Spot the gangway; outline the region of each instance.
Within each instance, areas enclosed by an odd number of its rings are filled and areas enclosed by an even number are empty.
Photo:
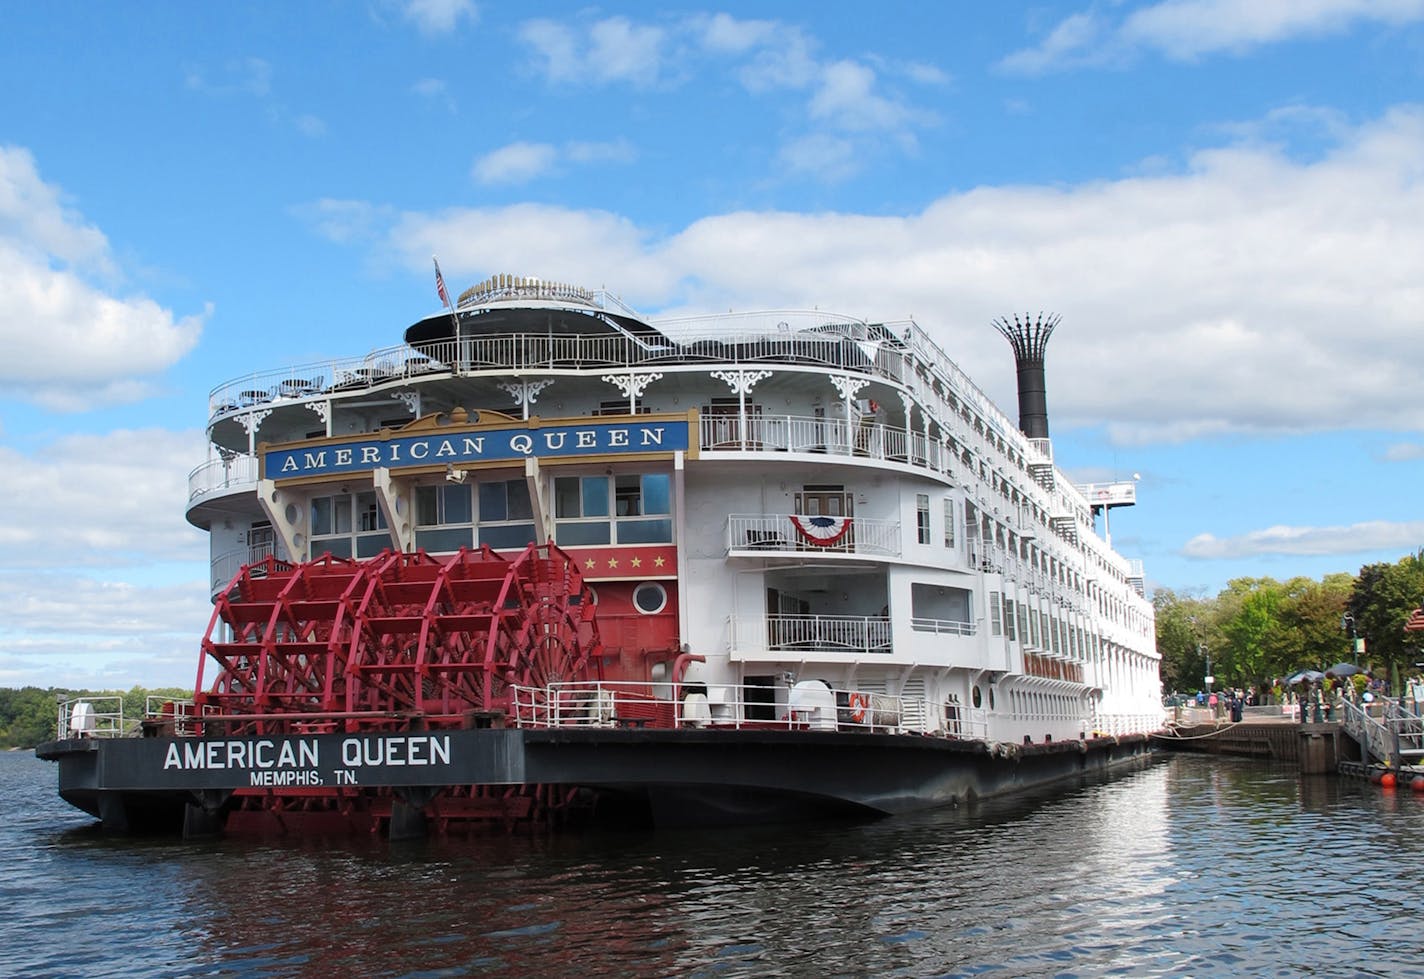
[[[1380,706],[1379,716],[1372,715],[1366,707],[1345,700],[1340,704],[1344,729],[1359,745],[1368,763],[1377,763],[1397,769],[1404,765],[1415,765],[1424,760],[1424,717],[1410,711],[1398,700],[1384,698],[1374,703]]]

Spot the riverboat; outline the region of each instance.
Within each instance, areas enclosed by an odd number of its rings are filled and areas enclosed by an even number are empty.
[[[398,836],[591,814],[677,824],[902,812],[1014,791],[1143,759],[1163,719],[1152,607],[1144,596],[1142,568],[1110,547],[1109,510],[1136,501],[1132,482],[1077,487],[1056,468],[1048,434],[1043,359],[1057,317],[1008,317],[993,324],[1015,349],[1020,421],[1015,426],[916,322],[876,322],[812,309],[647,319],[608,293],[516,275],[493,275],[450,302],[436,267],[443,308],[408,327],[401,344],[354,358],[248,373],[213,390],[208,408],[209,459],[191,473],[187,519],[210,534],[212,617],[201,645],[193,702],[156,706],[133,732],[90,699],[60,705],[58,739],[37,752],[59,763],[60,795],[113,829],[303,833],[352,828]]]

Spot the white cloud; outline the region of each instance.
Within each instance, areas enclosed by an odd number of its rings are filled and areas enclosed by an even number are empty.
[[[28,567],[145,566],[168,561],[207,561],[203,535],[181,518],[188,499],[187,473],[203,461],[206,448],[202,433],[152,429],[63,436],[30,453],[0,444],[0,496],[7,500],[7,518],[0,530],[0,544],[7,568]]]
[[[414,23],[422,34],[433,36],[450,33],[457,29],[462,20],[472,25],[478,21],[478,7],[470,0],[406,0],[404,10],[405,18]]]
[[[1121,26],[1121,37],[1128,45],[1156,48],[1175,60],[1189,60],[1218,51],[1240,52],[1250,48],[1302,36],[1318,36],[1345,31],[1360,22],[1400,23],[1424,17],[1424,0],[1278,0],[1245,2],[1238,0],[1167,0],[1161,3],[1131,12]]]
[[[554,20],[540,19],[525,22],[518,31],[519,39],[533,51],[544,75],[550,82],[598,84],[625,82],[640,86],[650,85],[658,81],[664,68],[663,49],[667,36],[661,28],[636,24],[624,17],[611,17],[575,27]]]
[[[1384,460],[1390,462],[1406,462],[1424,459],[1424,444],[1416,443],[1399,443],[1388,446],[1383,455]]]
[[[546,143],[520,142],[506,145],[478,158],[472,166],[472,178],[482,185],[517,184],[561,172],[561,164],[588,165],[606,163],[630,163],[637,155],[628,141],[595,142],[575,141],[559,147]]]
[[[1126,11],[1119,5],[1095,4],[1090,10],[1069,15],[1055,25],[1038,45],[1011,54],[1001,60],[1000,67],[1013,73],[1036,74],[1055,69],[1121,63],[1141,50],[1155,50],[1174,60],[1188,61],[1219,52],[1238,53],[1267,44],[1344,32],[1362,23],[1400,24],[1424,18],[1424,0],[1164,0],[1148,6]],[[1111,19],[1115,11],[1124,11],[1116,22]]]
[[[449,92],[446,82],[440,79],[432,78],[423,78],[414,83],[411,88],[412,93],[427,100],[440,102],[452,113],[456,111],[456,103],[453,97]]]
[[[210,78],[207,69],[192,66],[186,71],[185,82],[189,89],[209,95],[221,96],[242,95],[265,97],[271,93],[272,67],[265,59],[250,56],[230,60],[215,72],[217,79]]]
[[[65,573],[23,574],[0,572],[0,686],[128,689],[134,686],[193,686],[200,657],[200,641],[212,611],[203,580],[164,586],[147,586]]]
[[[1015,400],[1003,342],[987,325],[995,316],[1042,308],[1064,316],[1047,359],[1054,428],[1107,424],[1117,442],[1169,441],[1233,433],[1282,433],[1349,428],[1424,428],[1424,401],[1380,393],[1414,391],[1423,287],[1417,269],[1424,242],[1424,108],[1406,105],[1362,126],[1326,133],[1340,143],[1306,164],[1254,141],[1202,151],[1186,168],[1076,186],[979,188],[944,196],[917,214],[898,216],[742,212],[711,216],[669,233],[644,229],[615,214],[528,205],[400,216],[390,232],[390,249],[413,269],[440,253],[448,277],[511,270],[615,289],[646,310],[814,305],[888,321],[914,316],[1001,405]],[[785,162],[809,167],[818,154],[832,165],[849,165],[846,145],[825,139]]]
[[[478,158],[472,168],[472,177],[480,184],[510,184],[523,183],[547,173],[553,168],[556,158],[556,150],[552,144],[520,141],[506,145]]]
[[[845,151],[867,155],[884,145],[886,135],[906,151],[916,147],[915,131],[937,122],[933,113],[912,107],[900,94],[887,91],[881,76],[881,58],[821,60],[816,53],[817,43],[799,28],[765,20],[739,20],[724,14],[690,16],[650,27],[617,16],[575,25],[548,19],[527,20],[519,29],[519,38],[535,55],[539,70],[550,83],[570,85],[630,84],[638,87],[673,86],[700,71],[730,70],[749,95],[766,102],[791,92],[805,104],[788,112],[805,120],[806,130],[789,133],[779,156],[796,171],[814,173],[829,179],[842,179],[859,168],[845,159]],[[948,76],[931,64],[890,65],[888,71],[920,84],[943,84]],[[806,151],[820,141],[835,148],[835,158],[813,167]]]
[[[1183,556],[1199,559],[1237,559],[1268,555],[1316,556],[1366,553],[1374,551],[1416,551],[1424,542],[1424,521],[1401,522],[1369,521],[1346,526],[1324,527],[1302,527],[1276,526],[1232,537],[1220,538],[1208,533],[1200,534],[1189,540],[1182,550]]]
[[[89,268],[108,280],[117,276],[104,236],[62,205],[59,192],[43,182],[27,150],[0,147],[0,343],[7,353],[0,361],[0,393],[29,400],[55,410],[77,410],[136,400],[149,390],[148,378],[172,366],[196,345],[206,315],[178,318],[145,296],[115,297],[85,279],[79,274]]]
[[[311,203],[297,206],[292,209],[293,214],[303,220],[317,233],[331,241],[342,243],[371,239],[382,231],[394,214],[392,209],[361,201],[322,199]]]

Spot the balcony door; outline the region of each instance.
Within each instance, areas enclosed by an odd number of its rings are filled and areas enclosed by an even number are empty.
[[[798,549],[812,551],[821,550],[854,551],[851,521],[853,514],[853,496],[840,485],[807,485],[794,495],[795,527],[797,534]]]

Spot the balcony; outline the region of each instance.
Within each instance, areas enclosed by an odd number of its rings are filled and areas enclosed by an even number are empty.
[[[785,553],[898,557],[901,553],[900,522],[860,518],[846,518],[843,527],[829,527],[825,536],[820,536],[810,516],[780,514],[734,515],[727,520],[726,543],[728,556],[750,554]]]
[[[222,590],[231,583],[243,566],[260,562],[274,553],[274,547],[270,542],[243,547],[225,552],[213,558],[210,563],[210,573],[211,591],[215,594]]]
[[[258,461],[255,456],[243,454],[212,460],[197,467],[189,474],[189,507],[193,506],[203,498],[211,495],[255,491],[259,470]]]
[[[700,445],[703,452],[732,451],[773,451],[864,458],[872,460],[905,463],[947,472],[955,457],[940,442],[928,439],[923,434],[885,425],[862,422],[851,425],[844,419],[787,415],[733,415],[703,414],[700,426]]]
[[[787,658],[805,658],[807,654],[887,655],[893,652],[890,618],[881,616],[772,615],[762,616],[730,617],[729,622],[733,653],[751,654],[766,653],[787,654]]]

